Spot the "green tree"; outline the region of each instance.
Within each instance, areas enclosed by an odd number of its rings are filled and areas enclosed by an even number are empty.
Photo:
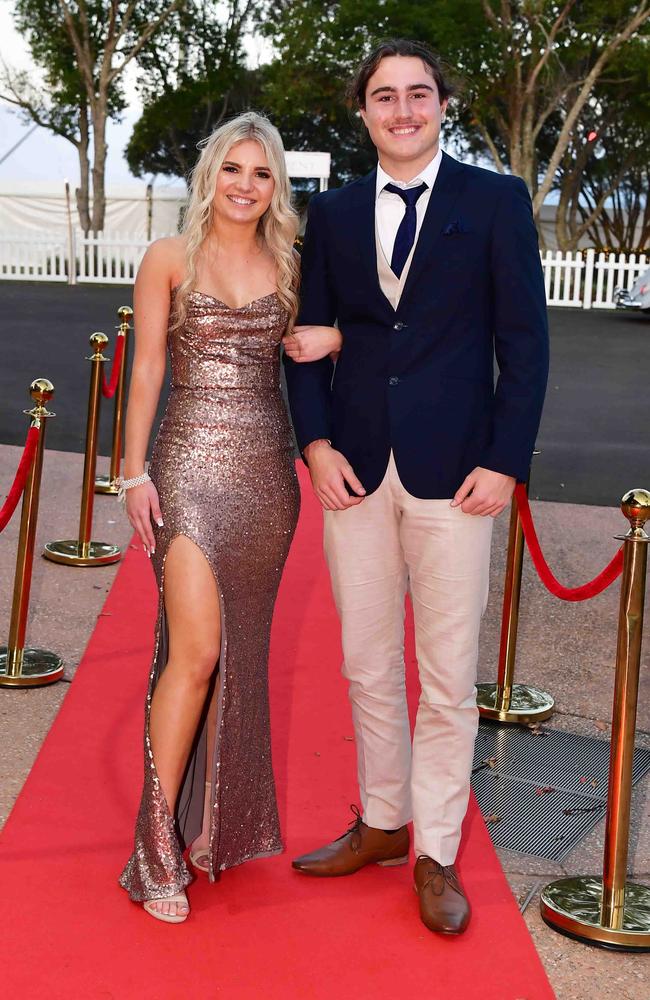
[[[648,204],[650,149],[650,65],[646,39],[637,39],[627,45],[599,85],[560,165],[558,185],[559,199],[556,216],[556,234],[558,246],[563,249],[574,248],[582,237],[589,235],[595,244],[630,249],[638,245],[644,246],[650,238],[650,208]]]
[[[76,193],[80,224],[85,232],[103,230],[105,214],[105,168],[107,152],[106,127],[109,119],[118,118],[125,105],[123,86],[124,70],[144,49],[169,16],[185,0],[20,0],[16,0],[14,14],[15,26],[26,37],[34,62],[42,70],[47,90],[26,73],[16,73],[5,66],[2,97],[17,106],[26,117],[71,141],[79,155],[80,183]]]
[[[276,17],[263,28],[277,46],[278,58],[271,67],[264,95],[270,110],[302,149],[332,128],[335,170],[341,180],[354,171],[352,157],[361,155],[354,111],[343,112],[344,84],[358,61],[380,37],[401,36],[425,40],[441,53],[463,83],[463,97],[452,106],[449,127],[456,141],[469,152],[488,157],[498,171],[510,170],[526,179],[537,215],[544,200],[560,181],[563,165],[579,145],[603,86],[614,87],[605,75],[634,38],[647,47],[650,0],[484,0],[447,0],[402,2],[398,0],[306,0],[298,5],[286,0],[277,4]]]
[[[262,93],[263,105],[281,131],[287,148],[330,151],[332,159],[330,184],[340,184],[368,171],[376,160],[375,152],[362,127],[357,111],[346,103],[346,87],[355,67],[378,38],[391,34],[414,35],[418,9],[428,5],[375,0],[343,0],[337,3],[308,0],[297,5],[289,0],[280,0],[275,5],[275,16],[260,25],[260,31],[273,42],[276,56],[266,72]]]
[[[218,6],[203,0],[188,0],[169,19],[162,30],[140,56],[140,88],[144,105],[143,113],[136,124],[127,148],[127,160],[132,171],[139,176],[150,173],[184,176],[190,171],[198,155],[197,143],[208,135],[225,117],[259,104],[260,93],[259,74],[246,68],[243,39],[253,16],[258,16],[266,5],[252,0],[231,0]]]
[[[533,208],[537,215],[545,198],[556,185],[561,162],[582,131],[585,117],[589,118],[605,73],[628,42],[642,32],[647,40],[650,3],[646,0],[632,4],[627,0],[564,0],[502,0],[499,6],[489,0],[482,0],[486,43],[476,52],[460,52],[461,65],[470,83],[471,125],[475,126],[496,167],[502,171],[507,167],[525,179],[533,196]],[[540,162],[540,150],[545,148],[545,162]]]

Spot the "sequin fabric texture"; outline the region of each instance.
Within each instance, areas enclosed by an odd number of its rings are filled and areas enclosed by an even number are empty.
[[[154,445],[149,471],[159,493],[165,527],[156,529],[156,551],[152,560],[160,593],[154,655],[145,708],[145,773],[142,799],[136,823],[134,851],[119,880],[134,901],[172,896],[191,881],[181,850],[199,835],[202,823],[205,780],[211,781],[210,878],[246,860],[277,853],[282,849],[271,759],[268,687],[268,650],[274,603],[299,512],[299,489],[294,465],[291,432],[280,388],[279,344],[288,318],[275,292],[234,310],[206,293],[190,292],[185,325],[169,334],[172,385],[166,412]],[[199,726],[174,817],[170,816],[156,771],[149,734],[151,699],[167,658],[168,637],[163,598],[165,560],[173,539],[184,534],[201,548],[214,573],[220,597],[222,626],[221,653],[212,696],[217,698],[217,730],[210,766],[206,768],[206,711]]]

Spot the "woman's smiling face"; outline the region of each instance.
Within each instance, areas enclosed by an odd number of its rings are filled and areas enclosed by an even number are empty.
[[[233,145],[228,152],[217,176],[213,203],[216,215],[235,223],[250,223],[259,220],[270,206],[275,184],[265,153],[259,142],[247,139]]]

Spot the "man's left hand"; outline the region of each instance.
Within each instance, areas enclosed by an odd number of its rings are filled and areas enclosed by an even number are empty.
[[[460,506],[462,511],[467,514],[497,517],[510,502],[515,488],[516,482],[515,478],[481,467],[477,467],[467,476],[451,501],[451,507]]]

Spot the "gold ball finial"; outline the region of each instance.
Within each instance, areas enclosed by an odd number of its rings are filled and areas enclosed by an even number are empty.
[[[643,528],[644,524],[650,517],[650,491],[640,488],[636,488],[627,492],[623,497],[621,501],[621,509],[623,514],[630,522],[632,529]]]
[[[100,332],[94,332],[89,339],[90,345],[93,351],[93,355],[87,360],[98,361],[108,360],[103,356],[103,351],[106,347],[108,343],[108,337],[104,334]]]
[[[118,312],[122,322],[126,322],[133,314],[133,310],[129,305],[124,305],[119,307]]]
[[[37,378],[31,382],[29,389],[31,397],[38,406],[43,406],[50,401],[54,393],[54,386],[47,378]]]
[[[108,337],[104,334],[100,332],[95,332],[90,337],[89,341],[91,346],[98,354],[108,344]]]

